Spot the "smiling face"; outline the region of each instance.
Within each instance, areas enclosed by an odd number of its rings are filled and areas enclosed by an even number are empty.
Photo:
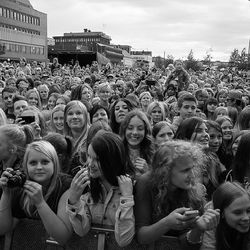
[[[71,107],[68,111],[66,115],[66,121],[69,127],[69,128],[74,129],[82,129],[85,125],[87,121],[84,120],[86,119],[82,109],[78,105],[74,105],[76,106]]]
[[[30,94],[28,98],[28,101],[29,105],[34,106],[38,106],[38,97],[36,93],[34,92],[30,93]]]
[[[115,119],[117,123],[121,123],[124,119],[126,115],[129,111],[128,109],[128,105],[123,101],[118,101],[116,105],[115,104],[115,109],[114,113],[115,115]]]
[[[53,122],[57,130],[62,131],[63,131],[64,127],[64,112],[62,111],[56,111],[55,113],[54,111],[53,118]]]
[[[243,135],[239,136],[235,139],[235,140],[232,145],[232,151],[234,156],[235,156],[237,151],[240,140],[242,136]]]
[[[47,185],[50,181],[53,175],[54,171],[54,165],[51,159],[50,159],[44,154],[33,149],[30,149],[27,162],[27,169],[30,179],[42,185]]]
[[[210,148],[212,152],[217,152],[219,149],[222,143],[222,136],[221,132],[212,127],[209,130],[209,138],[210,136],[209,143],[209,148]]]
[[[204,122],[202,123],[195,128],[194,132],[191,137],[191,141],[194,142],[198,143],[204,147],[208,148],[209,146],[209,136],[207,127],[205,123]]]
[[[226,120],[226,121],[223,122],[221,126],[222,131],[223,135],[223,140],[231,140],[233,135],[232,128],[233,130],[233,126],[231,122]]]
[[[100,164],[98,157],[93,149],[92,145],[90,144],[88,148],[88,157],[87,162],[88,164],[89,174],[91,178],[101,178],[103,175]]]
[[[145,136],[145,127],[144,122],[137,116],[133,116],[135,117],[132,117],[125,131],[125,136],[128,143],[131,147],[139,147]]]
[[[250,221],[250,201],[249,197],[246,193],[245,195],[235,199],[228,207],[224,209],[224,214],[225,220],[229,226],[241,233],[245,233],[249,231]]]
[[[55,96],[50,96],[48,101],[48,105],[47,106],[49,110],[52,110],[56,105],[56,100]]]

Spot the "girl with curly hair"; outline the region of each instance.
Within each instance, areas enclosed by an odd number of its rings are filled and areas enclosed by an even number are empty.
[[[203,158],[203,153],[196,145],[183,141],[168,141],[157,150],[153,158],[151,171],[141,176],[138,180],[136,186],[136,201],[135,214],[137,230],[137,238],[140,244],[154,244],[156,249],[164,249],[164,245],[158,245],[161,244],[160,238],[165,235],[178,236],[180,241],[181,249],[199,249],[203,233],[207,230],[210,230],[217,225],[219,218],[219,212],[211,209],[204,213],[205,195],[203,186],[197,182],[197,177],[199,170],[199,166]]]

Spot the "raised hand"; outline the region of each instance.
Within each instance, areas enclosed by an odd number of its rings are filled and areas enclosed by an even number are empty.
[[[119,186],[122,196],[126,197],[134,195],[133,194],[133,184],[131,178],[128,176],[122,175],[117,177],[118,178],[118,182]]]
[[[88,172],[89,171],[85,168],[77,172],[71,183],[71,185],[69,191],[69,202],[72,204],[74,204],[78,202],[84,190],[90,183]]]
[[[43,193],[42,189],[42,185],[39,184],[39,183],[28,180],[27,180],[24,185],[24,191],[30,198],[33,204],[37,207],[39,207],[44,201]]]

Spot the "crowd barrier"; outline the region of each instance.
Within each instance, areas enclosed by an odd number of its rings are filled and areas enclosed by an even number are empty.
[[[120,247],[116,242],[113,229],[107,228],[97,225],[93,226],[88,234],[83,237],[79,237],[78,235],[74,234],[71,238],[66,245],[62,246],[54,240],[48,236],[43,225],[41,221],[37,220],[27,219],[22,219],[15,228],[12,233],[12,238],[10,246],[10,250],[181,250],[178,238],[167,236],[162,237],[161,239],[152,244],[148,245],[144,245],[138,244],[135,238],[127,247]]]

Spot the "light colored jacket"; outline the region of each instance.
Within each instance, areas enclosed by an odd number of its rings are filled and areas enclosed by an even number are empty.
[[[135,221],[133,209],[134,204],[134,200],[133,196],[125,197],[122,196],[118,187],[112,187],[107,194],[105,201],[103,202],[94,203],[90,193],[82,195],[80,201],[73,205],[67,203],[66,207],[67,213],[68,211],[70,221],[75,231],[79,236],[83,236],[88,233],[90,229],[92,224],[98,224],[110,226],[114,226],[115,238],[118,244],[122,247],[128,245],[132,240],[134,236],[135,232]]]

